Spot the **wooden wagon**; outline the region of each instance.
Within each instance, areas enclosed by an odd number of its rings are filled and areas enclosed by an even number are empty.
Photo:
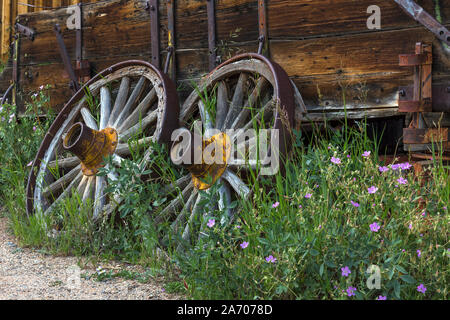
[[[28,211],[48,211],[75,186],[84,197],[95,200],[94,215],[113,210],[117,199],[107,200],[103,193],[106,178],[94,177],[104,155],[112,154],[118,164],[127,156],[127,140],[135,131],[139,119],[145,121],[152,133],[142,139],[166,142],[175,127],[191,125],[196,117],[220,129],[235,126],[252,127],[248,117],[265,115],[264,105],[276,100],[280,109],[273,112],[272,128],[280,129],[282,139],[290,127],[304,128],[312,123],[348,119],[374,119],[376,125],[386,129],[385,138],[394,145],[403,135],[406,148],[413,151],[426,151],[432,142],[440,140],[447,149],[450,105],[450,34],[447,29],[450,24],[450,1],[369,0],[295,0],[186,0],[182,1],[110,0],[23,14],[17,17],[11,54],[0,78],[0,90],[20,107],[40,86],[50,84],[51,106],[61,112],[43,143],[33,165],[39,173],[31,173],[28,189]],[[171,190],[177,193],[154,218],[159,222],[172,216],[172,226],[176,229],[183,224],[182,237],[187,240],[191,220],[200,209],[196,182],[187,175],[175,181]],[[217,203],[222,210],[233,199],[233,193],[245,197],[252,193],[240,172],[252,167],[248,162],[234,162],[217,174],[220,184]],[[217,92],[217,112],[227,110],[222,117],[211,120],[191,83],[199,84],[200,90]],[[90,94],[100,98],[99,122],[83,107],[87,87]],[[83,150],[75,150],[81,138],[100,144],[94,157],[83,155]],[[261,108],[256,116],[242,110],[232,109],[243,102],[257,101]],[[47,167],[57,162],[63,178],[48,179]],[[192,208],[175,217],[172,213],[179,207]],[[62,150],[77,154],[71,157],[62,154],[59,160],[54,158]],[[268,94],[268,101],[258,100],[261,92]]]

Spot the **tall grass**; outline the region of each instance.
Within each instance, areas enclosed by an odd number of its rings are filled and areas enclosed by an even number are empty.
[[[120,181],[111,182],[108,191],[118,193],[123,199],[117,212],[96,224],[90,218],[92,207],[90,203],[82,203],[77,193],[67,198],[55,212],[45,217],[27,216],[25,210],[25,184],[31,160],[52,119],[38,121],[36,117],[24,117],[18,122],[12,106],[2,106],[4,121],[0,122],[1,172],[0,196],[12,230],[22,245],[37,247],[55,254],[72,254],[100,259],[112,259],[167,269],[170,275],[180,280],[171,284],[179,290],[185,280],[189,296],[195,299],[375,299],[381,297],[389,299],[448,299],[450,245],[448,237],[450,190],[448,168],[437,159],[427,172],[428,178],[416,177],[407,164],[399,166],[380,163],[378,156],[379,142],[368,139],[365,122],[354,128],[345,125],[341,131],[315,132],[310,141],[294,130],[293,149],[284,161],[283,169],[274,176],[262,176],[252,172],[252,199],[238,202],[239,213],[234,223],[204,228],[208,235],[186,251],[168,251],[170,263],[159,258],[159,239],[165,227],[154,225],[149,211],[156,212],[161,204],[160,186],[176,180],[180,173],[173,169],[167,156],[167,151],[154,145],[156,152],[149,166],[137,166],[143,151],[133,149],[133,159],[125,161],[117,173]],[[380,268],[380,289],[369,287],[366,282],[375,274],[366,272],[372,264]],[[150,176],[144,181],[135,177],[142,175]]]

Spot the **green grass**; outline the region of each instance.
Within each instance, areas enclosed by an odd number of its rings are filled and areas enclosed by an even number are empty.
[[[66,200],[55,213],[44,218],[25,215],[25,184],[29,169],[26,164],[32,160],[51,118],[35,131],[31,128],[37,124],[31,120],[0,122],[1,200],[12,230],[22,246],[31,246],[49,253],[89,257],[90,261],[116,260],[145,266],[150,271],[136,273],[124,270],[91,275],[100,280],[116,277],[146,281],[153,277],[164,277],[167,291],[187,294],[192,299],[374,299],[381,295],[390,299],[448,299],[450,245],[448,236],[450,191],[448,169],[438,160],[429,170],[430,179],[418,179],[411,170],[390,169],[383,173],[379,171],[378,143],[368,139],[364,124],[357,128],[344,127],[338,132],[316,132],[309,141],[295,131],[293,149],[285,162],[284,169],[274,176],[254,175],[252,199],[238,203],[239,215],[234,223],[223,227],[205,228],[210,235],[184,253],[168,251],[170,261],[161,258],[157,251],[159,226],[153,225],[148,210],[158,210],[160,184],[178,178],[169,163],[164,149],[159,150],[158,156],[152,158],[153,169],[168,179],[164,181],[156,179],[145,183],[132,177],[147,173],[148,168],[136,166],[135,161],[127,161],[119,172],[121,179],[110,187],[112,191],[121,192],[124,200],[116,214],[95,225],[89,218],[91,205],[83,205],[76,194]],[[381,289],[369,289],[366,282],[370,276],[366,271],[371,265],[379,266],[381,273]],[[46,226],[57,227],[59,233],[57,237],[50,236]],[[355,296],[347,296],[348,287],[356,287]],[[416,289],[422,283],[427,289],[424,295]],[[344,277],[341,269],[347,267],[352,272]],[[377,232],[371,231],[374,222],[381,227]],[[379,189],[371,195],[368,190],[372,185]],[[277,260],[271,263],[265,259],[271,255]],[[332,157],[340,159],[340,164],[331,163]],[[361,156],[366,151],[371,151],[370,157]],[[244,241],[249,243],[245,249],[240,246]],[[406,184],[399,183],[401,177],[406,180]],[[134,160],[140,158],[138,149]],[[21,138],[21,144],[13,143]]]

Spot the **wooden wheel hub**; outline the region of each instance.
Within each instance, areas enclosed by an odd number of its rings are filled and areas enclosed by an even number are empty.
[[[63,148],[68,151],[76,155],[81,160],[81,168],[84,175],[89,176],[95,175],[99,168],[103,166],[103,158],[113,154],[117,146],[118,140],[118,135],[115,129],[111,128],[106,128],[99,131],[92,129],[80,122],[79,122],[72,125],[63,139]]]

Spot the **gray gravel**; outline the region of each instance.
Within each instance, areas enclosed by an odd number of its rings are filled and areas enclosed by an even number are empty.
[[[14,238],[7,230],[8,219],[0,216],[0,300],[21,299],[33,300],[38,299],[65,300],[70,299],[121,300],[134,299],[132,300],[152,299],[165,300],[181,298],[180,297],[166,293],[162,284],[155,281],[147,283],[140,283],[134,280],[127,280],[120,278],[114,278],[103,281],[97,281],[92,278],[79,277],[78,274],[91,274],[105,270],[121,270],[126,269],[136,271],[142,271],[136,266],[129,266],[116,263],[108,263],[97,270],[98,266],[87,267],[79,269],[78,265],[79,259],[75,257],[65,257],[46,255],[35,250],[26,248],[20,248]]]

